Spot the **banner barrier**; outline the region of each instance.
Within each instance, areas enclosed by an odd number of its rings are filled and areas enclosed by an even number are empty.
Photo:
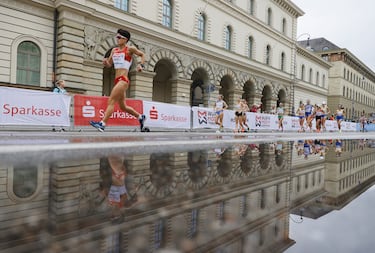
[[[83,95],[74,95],[74,126],[90,126],[89,121],[93,120],[98,121],[102,120],[108,103],[108,97],[91,96]],[[126,112],[123,112],[117,103],[108,123],[109,126],[138,126],[139,124],[138,120],[132,115]],[[126,104],[132,107],[140,113],[143,113],[143,104],[142,100],[126,99]]]
[[[258,113],[246,112],[246,120],[247,124],[251,130],[265,130],[274,131],[279,130],[278,123],[278,116],[272,114]],[[192,129],[203,128],[210,128],[217,129],[219,126],[215,124],[215,113],[213,109],[200,107],[192,107],[193,118],[192,119]],[[283,121],[284,131],[296,131],[294,132],[300,131],[299,118],[295,116],[284,116]],[[235,111],[231,110],[224,110],[223,125],[225,129],[235,129]],[[342,122],[341,127],[342,131],[357,131],[357,127],[358,123],[350,122]],[[326,131],[338,131],[338,128],[336,120],[326,120]],[[314,118],[312,124],[312,130],[315,131],[316,129],[316,123]],[[311,130],[307,127],[306,120],[304,123],[304,129],[307,131]]]
[[[148,101],[143,101],[143,111],[146,116],[145,126],[150,127],[171,128],[186,129],[190,129],[191,119],[191,109],[190,107],[164,103]]]
[[[28,125],[51,126],[53,125],[58,126],[70,126],[69,108],[70,108],[71,96],[51,92],[22,89],[6,87],[0,87],[0,104],[1,108],[0,115],[0,125]]]
[[[0,125],[31,125],[54,126],[70,126],[69,110],[71,101],[71,96],[43,91],[39,91],[6,87],[0,87],[0,102],[1,108],[0,121]],[[126,99],[126,104],[132,107],[140,113],[146,114],[147,119],[144,125],[150,127],[177,129],[218,129],[219,127],[215,122],[216,115],[213,108],[195,107],[184,106],[164,103],[131,99]],[[102,119],[106,110],[108,101],[108,97],[80,95],[73,95],[74,108],[73,112],[74,126],[89,126],[89,121],[92,120],[98,121]],[[246,122],[251,130],[262,130],[275,131],[279,130],[277,115],[261,113],[246,112]],[[116,103],[114,111],[108,123],[108,126],[139,126],[138,119],[126,112],[123,112]],[[283,121],[284,131],[300,131],[299,118],[292,116],[284,116]],[[224,128],[234,130],[235,128],[235,111],[231,110],[224,110],[223,121]],[[340,128],[344,131],[359,131],[359,124],[354,122],[349,122],[343,121]],[[337,121],[333,120],[326,120],[326,131],[338,131]],[[373,124],[366,125],[366,130],[373,130]],[[312,122],[312,130],[316,130],[315,119]],[[304,122],[304,130],[311,131],[307,127],[306,122]]]
[[[192,112],[192,128],[213,128],[211,129],[219,128],[219,126],[215,124],[215,113],[213,109],[206,108],[202,107],[193,107],[191,108]]]

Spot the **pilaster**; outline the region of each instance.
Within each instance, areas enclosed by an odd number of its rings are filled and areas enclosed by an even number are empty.
[[[58,27],[57,50],[57,78],[66,80],[68,86],[74,88],[81,89],[85,76],[85,72],[83,68],[84,50],[84,30],[83,17],[65,10],[60,13],[60,17]],[[88,83],[92,83],[89,80]]]
[[[181,79],[176,79],[178,80],[171,81],[171,103],[181,105],[188,106],[190,105],[191,95],[190,89],[192,81],[191,80]]]
[[[129,86],[130,97],[133,98],[149,101],[152,101],[153,85],[153,79],[156,74],[157,73],[144,71],[140,72],[132,71],[129,73],[130,81],[130,88]]]
[[[256,94],[255,96],[254,94],[253,100],[254,102],[253,103],[257,105],[260,105],[262,103],[261,98],[262,100],[262,95],[260,95]],[[250,107],[253,105],[249,104],[249,108]]]

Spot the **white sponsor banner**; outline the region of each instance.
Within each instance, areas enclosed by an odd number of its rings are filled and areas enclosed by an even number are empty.
[[[325,124],[326,130],[327,131],[338,131],[338,126],[336,121],[334,120],[326,120]]]
[[[4,87],[0,87],[0,111],[0,125],[43,125],[50,126],[54,125],[59,126],[70,126],[70,121],[69,112],[71,96],[50,92]]]
[[[145,124],[147,126],[151,127],[174,128],[190,129],[191,115],[191,108],[186,106],[182,106],[176,105],[157,102],[147,101],[143,101],[143,111],[147,118]]]
[[[285,131],[298,131],[300,130],[300,126],[299,119],[298,117],[288,116],[284,116],[283,119],[283,127]]]
[[[235,129],[235,111],[231,110],[224,110],[223,123],[223,127],[227,129]]]
[[[342,123],[341,121],[341,129],[344,131],[356,131],[356,124],[358,123],[352,122],[347,122],[343,121]]]
[[[215,113],[213,109],[206,108],[202,107],[192,107],[192,128],[218,128],[219,126],[215,124]]]
[[[250,116],[246,117],[249,118],[250,125],[250,129],[254,129],[271,130],[277,130],[278,128],[278,120],[277,115],[268,114],[260,113],[254,113],[250,112],[246,114]]]

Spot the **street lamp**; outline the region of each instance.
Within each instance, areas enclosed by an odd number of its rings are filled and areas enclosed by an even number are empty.
[[[297,72],[297,61],[296,63],[297,55],[297,44],[299,39],[303,36],[308,36],[307,43],[307,47],[310,47],[310,42],[309,44],[310,37],[311,37],[309,33],[302,33],[296,38],[294,46],[294,60],[293,73],[292,78],[293,78],[291,90],[292,92],[291,102],[292,104],[291,111],[291,115],[294,116],[295,114],[295,88],[297,76],[296,70]]]
[[[293,219],[292,214],[289,215],[290,219],[295,223],[302,223],[303,221],[303,213],[305,209],[304,208],[300,208],[299,210],[300,212],[300,216],[298,220]]]

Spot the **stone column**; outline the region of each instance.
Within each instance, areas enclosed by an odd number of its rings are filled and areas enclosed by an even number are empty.
[[[213,108],[216,100],[217,100],[217,95],[218,97],[219,92],[217,88],[217,86],[215,90],[215,91],[210,92],[206,92],[205,90],[204,95],[204,106],[208,108]]]
[[[190,106],[191,94],[190,89],[192,81],[190,80],[182,79],[179,79],[171,81],[171,103],[179,105]]]
[[[101,80],[94,80],[90,77],[90,73],[86,72],[83,66],[84,52],[84,17],[76,13],[73,13],[66,10],[60,12],[59,17],[59,25],[57,43],[57,79],[64,79],[69,87],[80,89],[85,86],[94,85],[100,85],[102,84]],[[87,88],[83,90],[89,90],[88,86]]]
[[[234,109],[234,107],[237,103],[237,100],[242,98],[243,91],[236,90],[232,93],[231,94],[231,102],[233,102],[229,105],[228,103],[229,109]]]
[[[253,100],[253,104],[250,104],[249,103],[249,107],[250,109],[254,103],[255,104],[258,106],[263,102],[261,101],[262,95],[256,94],[255,96],[254,94]],[[265,106],[264,104],[262,108],[265,108]]]
[[[275,106],[275,110],[277,107],[277,99],[273,98],[270,100],[270,106],[268,110],[268,113],[271,112],[272,108],[272,106]],[[286,110],[285,104],[284,103],[283,108],[284,106],[284,113]]]
[[[153,79],[156,74],[157,73],[151,72],[145,72],[147,71],[139,72],[133,71],[129,73],[130,83],[129,92],[130,90],[130,97],[133,98],[149,101],[152,101],[153,85]]]

